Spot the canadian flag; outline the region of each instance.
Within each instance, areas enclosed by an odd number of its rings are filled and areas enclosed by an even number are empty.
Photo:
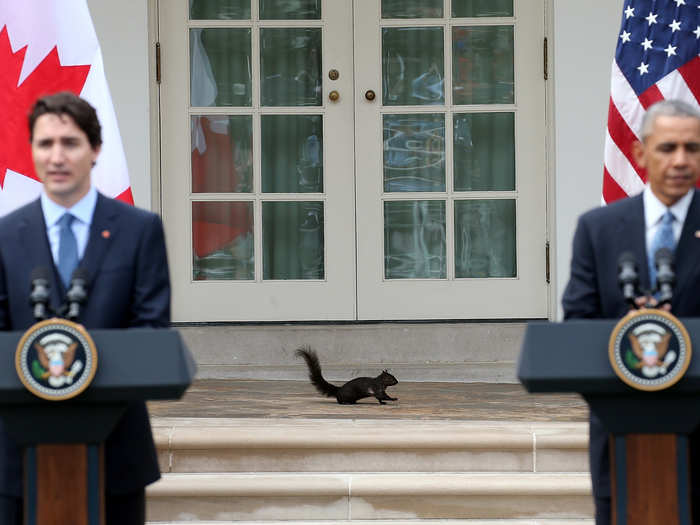
[[[133,204],[126,160],[115,114],[104,70],[103,59],[86,0],[0,0],[0,216],[36,198],[42,187],[33,168],[27,123],[28,114],[35,100],[44,95],[62,91],[70,91],[80,95],[95,107],[102,127],[102,150],[92,174],[92,183],[103,194]]]

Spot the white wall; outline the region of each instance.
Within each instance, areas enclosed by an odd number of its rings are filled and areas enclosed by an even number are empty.
[[[151,133],[149,94],[149,61],[150,41],[148,33],[148,0],[121,0],[117,1],[87,0],[101,47],[107,76],[125,150],[135,204],[141,208],[151,209],[151,157],[150,153]]]
[[[554,0],[554,148],[554,192],[555,198],[553,231],[556,277],[553,282],[556,287],[557,307],[560,319],[560,298],[568,280],[572,238],[578,216],[586,210],[601,204],[604,135],[608,109],[611,65],[615,50],[622,13],[623,0],[588,0],[584,2],[567,0]]]

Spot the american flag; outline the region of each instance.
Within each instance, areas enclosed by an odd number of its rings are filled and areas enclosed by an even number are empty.
[[[655,102],[665,99],[678,99],[697,105],[700,98],[700,0],[625,0],[621,26],[612,68],[611,91],[605,146],[605,164],[603,184],[603,200],[608,203],[624,197],[641,193],[646,180],[646,172],[635,163],[632,154],[632,144],[637,140],[643,116],[647,108]]]

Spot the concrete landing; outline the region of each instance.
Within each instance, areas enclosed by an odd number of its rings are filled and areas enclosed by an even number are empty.
[[[587,405],[577,394],[528,394],[519,384],[469,383],[403,382],[388,388],[388,394],[400,400],[381,405],[373,398],[363,399],[355,405],[339,405],[334,399],[323,397],[307,381],[230,380],[205,379],[196,381],[180,401],[149,402],[150,415],[155,418],[169,417],[186,418],[291,418],[314,419],[431,419],[527,422],[587,422],[588,412]]]

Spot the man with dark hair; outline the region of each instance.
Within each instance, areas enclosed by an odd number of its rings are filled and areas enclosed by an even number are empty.
[[[100,125],[94,109],[85,101],[70,93],[60,93],[37,100],[29,119],[32,155],[37,175],[44,185],[40,198],[0,219],[0,330],[25,330],[35,322],[29,300],[31,271],[42,266],[51,269],[51,305],[55,311],[63,303],[72,273],[79,265],[88,275],[89,293],[78,322],[88,328],[168,327],[170,319],[170,284],[162,224],[157,215],[127,205],[99,194],[91,184],[90,173],[97,160],[101,146]],[[131,404],[105,443],[106,491],[106,521],[108,525],[144,524],[145,520],[145,486],[159,478],[157,459],[145,403]],[[21,452],[7,435],[0,420],[0,524],[17,525],[22,523],[22,481]]]
[[[623,317],[630,310],[617,283],[617,265],[620,254],[632,251],[639,265],[640,287],[645,290],[653,289],[655,282],[654,254],[660,246],[675,252],[676,288],[669,310],[676,316],[691,317],[700,315],[700,217],[700,200],[695,185],[700,175],[700,113],[697,108],[679,101],[667,100],[654,105],[646,112],[640,131],[641,142],[636,143],[633,151],[636,162],[647,171],[647,185],[643,193],[588,212],[580,217],[574,238],[570,278],[562,299],[565,318],[600,318],[615,319]],[[611,519],[611,498],[608,432],[596,416],[591,413],[589,453],[597,525],[609,524]],[[700,437],[697,431],[690,438],[694,523],[700,522],[700,484],[700,448]],[[653,297],[641,297],[636,300],[639,307],[647,302],[656,303]]]

